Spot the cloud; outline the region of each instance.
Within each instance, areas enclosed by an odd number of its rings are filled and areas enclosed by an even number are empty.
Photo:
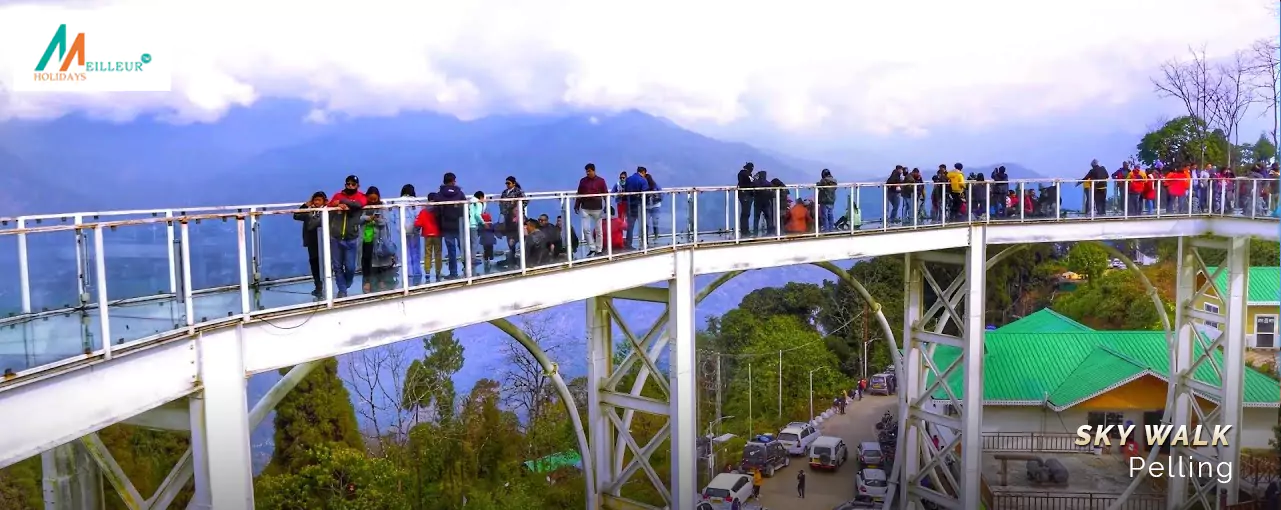
[[[1264,0],[1085,0],[1064,5],[1010,0],[874,2],[802,0],[792,3],[654,0],[647,2],[472,0],[466,2],[369,0],[358,3],[245,0],[167,2],[122,0],[70,3],[69,10],[127,12],[173,29],[174,88],[172,93],[73,95],[13,93],[0,80],[0,118],[52,117],[76,110],[116,120],[152,113],[177,122],[214,121],[231,108],[271,97],[305,99],[316,105],[308,119],[318,122],[331,114],[390,115],[409,110],[433,110],[471,119],[493,113],[636,108],[684,123],[757,123],[797,133],[822,128],[920,136],[940,127],[993,125],[1091,108],[1108,108],[1151,93],[1148,76],[1161,61],[1184,54],[1189,45],[1207,44],[1211,54],[1226,54],[1261,37],[1275,37],[1276,20]],[[0,32],[23,22],[24,14],[56,8],[48,2],[20,4],[0,3]],[[35,58],[0,49],[0,67],[7,70]]]

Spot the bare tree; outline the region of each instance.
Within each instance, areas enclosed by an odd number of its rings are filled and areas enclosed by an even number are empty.
[[[502,394],[506,404],[512,409],[525,412],[530,422],[541,415],[550,393],[551,377],[527,349],[515,340],[508,340],[502,349],[505,368],[502,378]],[[561,332],[566,330],[561,316],[552,311],[544,311],[523,315],[517,325],[531,340],[538,344],[547,355],[551,356],[562,348],[565,340]]]
[[[357,400],[356,411],[369,425],[373,432],[365,432],[367,438],[380,440],[383,433],[379,420],[380,416],[386,409],[380,386],[380,376],[384,371],[386,356],[383,350],[375,348],[362,350],[347,356],[347,382],[351,392]]]
[[[1265,106],[1260,115],[1272,113],[1273,127],[1270,133],[1274,146],[1280,146],[1281,121],[1278,117],[1278,110],[1281,110],[1281,83],[1281,61],[1278,57],[1279,46],[1276,41],[1269,39],[1261,39],[1252,44],[1252,75],[1254,79],[1253,88],[1255,99]],[[1274,10],[1281,4],[1269,2]]]
[[[1202,120],[1201,127],[1201,140],[1206,139],[1206,126],[1211,108],[1212,97],[1219,88],[1221,77],[1212,71],[1207,61],[1205,45],[1198,49],[1189,47],[1190,58],[1187,62],[1176,58],[1161,65],[1162,77],[1152,78],[1152,82],[1158,95],[1163,98],[1177,98],[1182,102],[1189,116]],[[1204,161],[1205,146],[1202,144],[1200,160]]]
[[[1235,138],[1240,122],[1252,103],[1256,101],[1253,83],[1253,64],[1245,51],[1236,51],[1231,59],[1216,66],[1211,73],[1215,76],[1213,88],[1207,90],[1206,103],[1208,107],[1209,121],[1216,127],[1222,130],[1230,147],[1235,146]],[[1232,150],[1228,150],[1228,166],[1232,165]]]

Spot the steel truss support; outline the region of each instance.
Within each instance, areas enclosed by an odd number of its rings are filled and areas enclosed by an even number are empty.
[[[590,443],[596,493],[591,508],[652,508],[648,505],[621,496],[621,488],[640,472],[663,498],[667,508],[682,509],[692,506],[696,496],[696,428],[694,319],[695,295],[690,254],[680,253],[677,259],[677,273],[666,289],[648,288],[589,299],[587,303],[589,384],[587,429]],[[637,335],[615,308],[614,299],[629,299],[652,303],[660,291],[667,293],[666,310],[644,334]],[[631,423],[636,412],[666,417],[666,422],[647,442],[633,436]],[[648,459],[666,442],[670,445],[670,488]],[[669,344],[668,338],[675,340],[669,353],[669,376],[663,377],[656,363]],[[621,334],[628,355],[618,360],[614,354],[614,331]],[[629,373],[636,376],[630,388],[619,388]]]
[[[980,508],[982,481],[982,382],[985,279],[986,269],[1019,248],[1011,247],[989,261],[986,256],[985,229],[976,226],[970,230],[970,246],[964,255],[951,253],[918,253],[905,255],[904,296],[905,372],[899,422],[900,448],[895,460],[902,468],[898,496],[903,508],[922,508],[922,501],[930,501],[944,508],[957,509]],[[963,270],[944,288],[926,263],[964,266]],[[936,360],[954,357],[934,355],[940,347],[960,354],[943,367]],[[958,396],[947,382],[959,373],[964,381],[962,394]],[[941,410],[931,397],[941,392],[946,396]],[[936,300],[927,308],[923,305],[927,288]],[[944,333],[953,321],[961,336]],[[960,413],[957,418],[945,409]]]
[[[201,349],[201,369],[206,388],[204,392],[133,417],[124,423],[153,429],[192,432],[190,445],[151,496],[145,500],[95,433],[42,453],[45,508],[49,510],[103,509],[103,477],[114,488],[127,508],[141,510],[167,510],[181,490],[195,478],[194,493],[188,509],[205,510],[215,508],[213,483],[240,485],[239,476],[251,477],[253,468],[248,462],[248,432],[264,421],[269,412],[321,362],[317,361],[295,366],[279,381],[246,413],[243,371],[231,372],[220,366],[224,374],[205,373],[203,369],[232,353],[223,351],[238,350],[235,346],[227,345]],[[234,443],[242,432],[244,436],[244,468],[235,464],[219,473],[211,473],[212,466],[226,466],[228,457],[238,456],[240,448]],[[252,484],[247,477],[246,506],[236,506],[239,496],[230,503],[220,500],[216,508],[252,508]],[[216,402],[222,400],[222,405],[239,403],[240,412],[212,408],[209,401],[211,389]],[[231,419],[210,420],[209,412],[221,412],[232,415]],[[242,430],[233,420],[242,416],[246,425]],[[216,427],[233,429],[228,433],[220,433]],[[229,374],[240,374],[239,384]],[[212,448],[222,448],[230,451],[210,452]],[[241,395],[226,394],[239,388]],[[211,375],[216,387],[210,388]]]
[[[1240,464],[1240,426],[1243,422],[1243,403],[1246,303],[1249,263],[1249,239],[1242,237],[1228,238],[1179,238],[1174,337],[1172,341],[1171,366],[1175,367],[1170,383],[1175,386],[1175,406],[1171,422],[1176,428],[1196,424],[1206,430],[1206,439],[1216,425],[1232,425],[1226,436],[1227,444],[1207,447],[1175,447],[1172,452],[1176,461],[1217,464],[1224,461],[1235,470]],[[1202,508],[1218,508],[1221,502],[1238,503],[1240,473],[1235,473],[1227,483],[1219,483],[1213,475],[1203,480],[1196,477],[1169,477],[1169,509],[1188,509],[1200,503]],[[1212,272],[1204,261],[1199,249],[1226,250],[1226,260]],[[1194,303],[1210,294],[1222,304],[1218,313],[1196,308]],[[1223,274],[1227,275],[1227,287],[1220,287],[1216,280]],[[1207,381],[1220,380],[1218,387]],[[1208,326],[1207,322],[1217,323],[1217,327]]]

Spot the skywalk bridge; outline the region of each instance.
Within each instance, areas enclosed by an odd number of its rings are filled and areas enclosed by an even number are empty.
[[[1105,212],[1082,206],[1073,180],[1011,181],[1011,190],[1052,189],[1060,200],[1039,211],[957,221],[890,214],[891,194],[884,184],[838,184],[833,216],[851,215],[847,228],[817,232],[820,210],[808,230],[789,232],[778,207],[767,210],[763,228],[748,232],[738,214],[747,206],[732,187],[682,188],[646,193],[647,205],[636,219],[636,247],[579,259],[580,250],[556,262],[534,266],[524,259],[501,269],[480,263],[468,229],[462,229],[459,279],[418,283],[404,263],[393,288],[360,293],[360,281],[341,299],[327,269],[321,298],[314,298],[294,203],[225,207],[78,213],[0,219],[0,341],[0,420],[0,468],[39,453],[43,460],[47,508],[90,508],[99,506],[103,478],[134,508],[166,508],[182,487],[194,480],[193,508],[253,508],[249,433],[320,359],[489,321],[525,344],[549,373],[569,408],[583,458],[588,508],[622,507],[621,486],[642,471],[673,508],[691,508],[697,497],[694,320],[697,300],[743,270],[816,263],[853,284],[875,312],[885,337],[901,339],[905,354],[894,362],[903,381],[899,461],[891,476],[898,488],[886,507],[932,501],[946,508],[979,508],[980,496],[984,271],[1025,244],[1173,237],[1180,238],[1176,321],[1167,325],[1173,367],[1167,419],[1174,423],[1240,421],[1248,239],[1279,239],[1279,224],[1263,191],[1275,183],[1237,179],[1244,192],[1218,190],[1201,209],[1170,207],[1159,196],[1155,212],[1134,212],[1125,196]],[[555,364],[504,318],[580,300],[587,301],[588,416],[579,416]],[[155,494],[139,494],[97,438],[96,430],[120,422],[191,432],[191,447]],[[831,261],[898,254],[906,256],[905,323],[890,325],[861,285]],[[1197,289],[1196,271],[1208,271],[1197,252],[1200,247],[1227,250],[1225,306],[1220,315],[1190,308],[1193,299],[1216,285],[1213,277]],[[572,193],[530,193],[516,209],[519,220],[539,215],[562,216],[583,236],[572,210]],[[646,331],[627,324],[611,303],[616,299],[664,303],[668,311]],[[951,398],[960,418],[933,414],[922,406],[950,374],[963,373],[965,391]],[[668,424],[650,443],[639,445],[628,431],[635,411],[668,417]],[[294,367],[261,401],[249,405],[245,389],[248,375]],[[1189,375],[1222,346],[1221,386],[1211,387]],[[397,199],[380,208],[398,226],[411,224],[419,201]],[[923,354],[937,344],[960,346],[966,352],[952,367],[937,367]],[[1172,508],[1213,497],[1215,485],[1175,487]],[[670,484],[664,485],[647,458],[670,437]],[[923,434],[927,423],[957,430],[956,440],[937,449]],[[774,189],[774,203],[817,196],[814,185]],[[929,267],[948,264],[966,267],[954,282],[936,282]],[[1223,334],[1207,342],[1191,331],[1198,320],[1222,324]],[[619,364],[611,353],[618,337],[636,348]],[[619,388],[621,376],[639,365],[640,374],[632,388]],[[1205,414],[1192,394],[1227,404]],[[695,288],[695,275],[723,275],[702,292]],[[397,228],[401,261],[408,260],[405,228]],[[670,376],[662,378],[655,361],[667,351]],[[640,396],[646,384],[657,386],[665,400]],[[969,205],[987,192],[973,185],[965,191]],[[949,320],[962,327],[960,337],[941,333]],[[940,460],[951,455],[963,469],[940,469]],[[903,187],[902,197],[930,189],[928,184]],[[1217,449],[1219,459],[1239,458],[1232,446]],[[333,254],[323,242],[321,267],[329,269]],[[923,303],[926,285],[939,300]],[[324,239],[332,227],[322,214]],[[606,211],[606,240],[613,227]],[[604,196],[608,202],[637,197]]]

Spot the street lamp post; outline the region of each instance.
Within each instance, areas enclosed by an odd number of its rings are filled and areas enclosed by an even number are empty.
[[[810,394],[809,397],[810,419],[811,424],[814,420],[813,393],[813,373],[828,368],[824,366],[809,371],[808,377],[809,379],[809,390]]]
[[[749,426],[748,435],[750,438],[753,432],[752,413],[752,395],[753,391],[752,378],[752,367],[751,363],[748,364],[749,386],[749,403],[749,414],[748,412]]]

